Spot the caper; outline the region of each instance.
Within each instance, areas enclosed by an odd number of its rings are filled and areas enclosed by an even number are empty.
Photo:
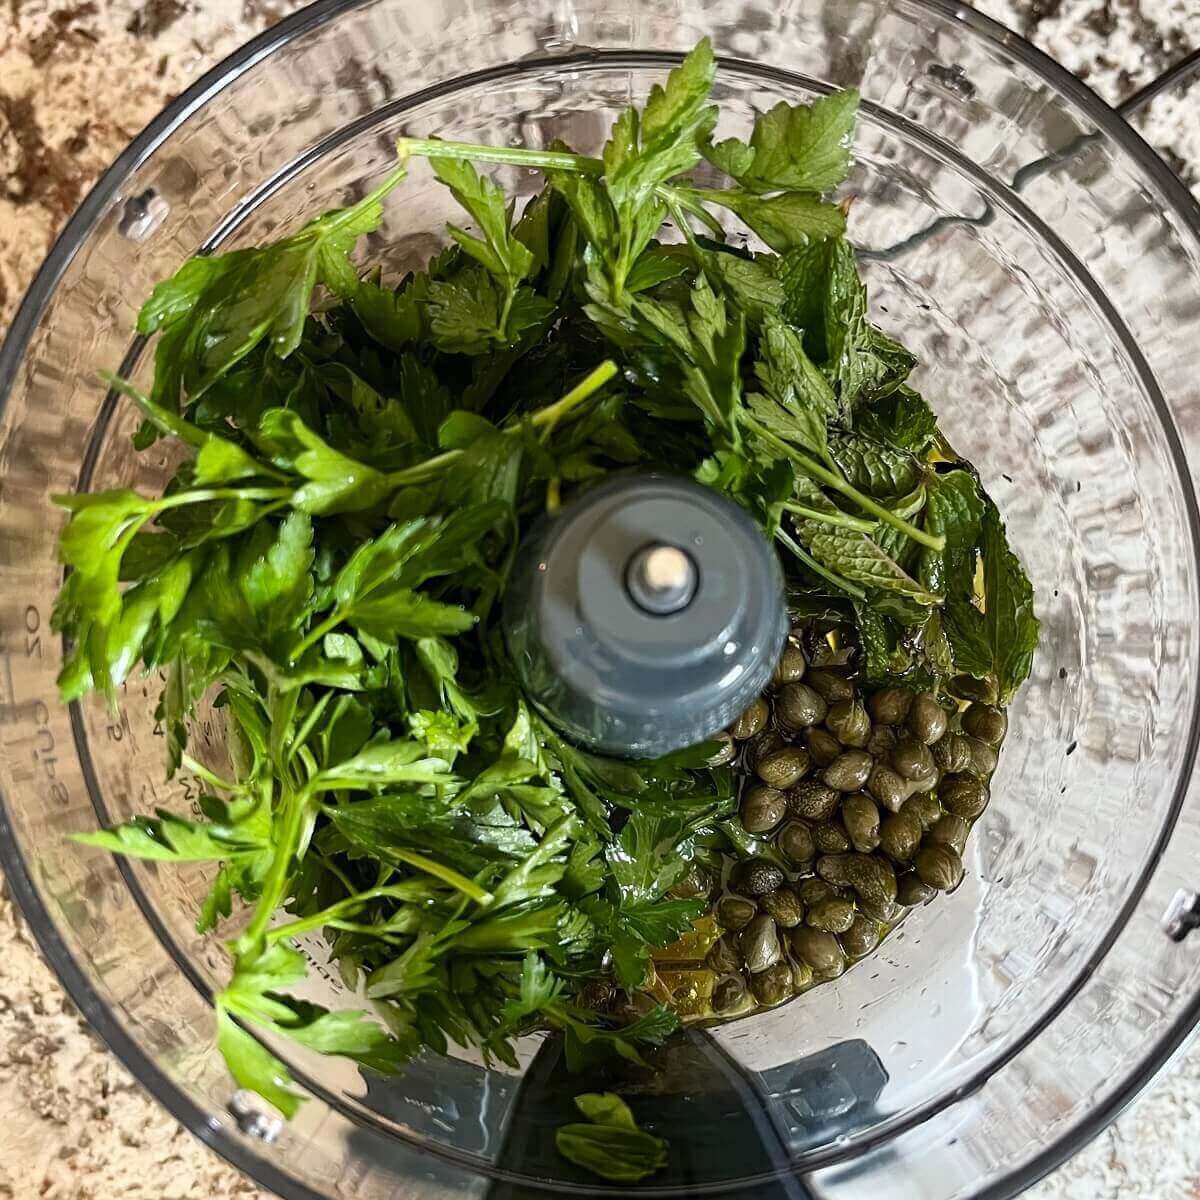
[[[708,766],[715,767],[726,765],[733,760],[737,752],[736,745],[728,731],[721,731],[713,736],[713,741],[718,743],[718,749],[708,758]]]
[[[887,765],[877,764],[873,769],[867,781],[867,789],[882,807],[893,813],[898,812],[912,792],[912,784]]]
[[[739,935],[739,948],[741,956],[747,970],[754,973],[764,970],[778,962],[782,956],[776,924],[769,915],[761,914],[751,921]]]
[[[932,790],[915,794],[906,802],[901,811],[914,816],[920,821],[923,832],[929,831],[944,812],[936,795]]]
[[[851,901],[837,898],[831,898],[820,902],[808,908],[805,918],[806,923],[812,927],[834,933],[841,933],[850,928],[855,916],[855,906]]]
[[[994,748],[999,747],[1007,733],[1008,719],[1004,710],[990,705],[974,703],[962,715],[962,727],[967,734],[984,742]]]
[[[803,643],[810,666],[822,670],[845,668],[849,666],[855,654],[855,648],[844,639],[843,632],[840,628],[832,643],[828,635],[828,628],[822,629],[813,626],[807,630]]]
[[[879,832],[879,847],[894,861],[908,862],[920,846],[923,830],[919,817],[914,813],[908,811],[907,806],[900,812],[889,816],[882,822]]]
[[[848,834],[839,823],[831,821],[817,823],[813,828],[813,837],[816,848],[821,854],[838,854],[850,850],[851,844]]]
[[[937,844],[926,844],[917,854],[914,864],[917,874],[922,881],[931,887],[944,891],[952,890],[962,881],[964,870],[960,856],[951,847]]]
[[[902,737],[893,751],[890,760],[892,768],[903,778],[918,783],[930,783],[936,779],[937,769],[930,748],[915,737]]]
[[[792,994],[792,969],[786,961],[779,961],[751,977],[750,986],[757,1001],[763,1006],[771,1006],[781,1003]]]
[[[806,682],[829,704],[852,699],[855,694],[854,686],[845,676],[828,670],[813,670],[808,673]]]
[[[859,896],[856,902],[860,913],[885,925],[890,925],[899,919],[902,914],[903,910],[894,900],[878,899],[869,899]]]
[[[802,649],[790,639],[785,645],[772,677],[772,684],[776,687],[782,687],[788,684],[798,682],[803,678],[807,667],[807,663]]]
[[[746,790],[742,798],[740,808],[740,817],[743,828],[749,833],[754,834],[766,833],[777,826],[783,818],[787,809],[787,800],[784,792],[765,785],[755,785]]]
[[[942,773],[956,773],[968,770],[971,763],[971,755],[967,739],[957,732],[949,731],[931,747],[935,764]]]
[[[948,846],[961,856],[964,852],[970,829],[970,823],[962,817],[953,813],[947,813],[938,820],[929,832],[928,839],[930,843]]]
[[[812,762],[819,768],[828,767],[842,752],[843,748],[840,742],[826,728],[814,727],[807,730],[805,738]]]
[[[763,896],[759,901],[761,909],[775,920],[780,928],[791,928],[800,923],[804,916],[804,906],[792,889],[785,886]]]
[[[808,907],[827,899],[842,895],[836,887],[820,877],[813,876],[802,880],[794,887],[799,899]]]
[[[713,875],[699,862],[690,862],[683,874],[669,890],[669,895],[676,899],[695,899],[706,898],[714,891],[715,883]]]
[[[936,742],[945,734],[949,718],[933,693],[921,693],[914,697],[906,719],[907,727],[918,740],[927,745],[931,745]]]
[[[770,711],[768,704],[763,698],[759,697],[737,718],[729,728],[729,732],[734,739],[744,740],[752,737],[763,729],[769,719]]]
[[[984,781],[969,775],[952,775],[944,778],[938,788],[938,798],[943,808],[948,812],[967,819],[975,819],[985,810],[990,798],[990,790]]]
[[[745,896],[758,897],[776,889],[784,882],[783,872],[775,865],[762,859],[749,859],[736,864],[730,875],[729,886],[731,890]]]
[[[959,675],[951,678],[948,688],[952,695],[960,699],[992,703],[995,699],[995,686],[990,680],[979,680],[967,675]]]
[[[756,772],[761,780],[773,788],[786,790],[807,774],[811,766],[811,759],[808,751],[804,747],[791,746],[777,749],[757,759],[756,764]]]
[[[791,966],[792,987],[797,993],[806,989],[814,983],[814,975],[812,967],[806,962],[800,961],[792,961]]]
[[[891,864],[877,854],[852,853],[821,857],[816,862],[817,873],[829,883],[840,886],[849,886],[863,900],[889,904],[896,898],[896,877]]]
[[[748,769],[757,770],[758,763],[775,751],[786,746],[787,742],[776,728],[768,727],[747,743],[744,753],[744,763]]]
[[[828,819],[837,809],[839,797],[835,790],[815,780],[806,780],[796,785],[787,792],[787,806],[790,813],[795,816],[810,820],[821,821]]]
[[[846,965],[845,955],[836,936],[831,933],[806,926],[801,926],[791,931],[790,940],[793,953],[803,962],[810,966],[816,975],[825,978],[836,977],[844,972]]]
[[[998,762],[997,750],[979,739],[968,737],[965,740],[970,756],[970,765],[967,769],[971,774],[985,778],[989,777],[995,770]]]
[[[869,852],[880,845],[880,813],[878,807],[869,797],[862,793],[856,793],[846,797],[842,802],[841,818],[854,848],[862,852]]]
[[[851,749],[844,752],[822,772],[822,779],[828,786],[843,792],[856,792],[865,785],[875,765],[872,757],[863,750]]]
[[[896,727],[882,724],[875,724],[872,728],[864,748],[877,759],[883,759],[888,757],[894,748],[899,738]]]
[[[912,693],[904,689],[896,688],[884,688],[874,693],[869,700],[869,709],[873,720],[880,723],[892,725],[901,723],[907,715],[912,702]]]
[[[716,974],[721,975],[740,971],[742,964],[742,956],[734,939],[736,935],[731,934],[719,938],[714,942],[705,958],[705,966]]]
[[[732,896],[727,896],[720,901],[717,907],[716,914],[717,921],[724,929],[736,931],[741,929],[750,922],[756,914],[756,906],[751,902],[740,897]]]
[[[844,950],[852,958],[859,958],[873,951],[881,940],[882,932],[878,922],[858,912],[847,931],[843,932],[840,939]]]
[[[929,886],[912,870],[899,877],[897,885],[897,899],[898,903],[907,907],[911,907],[925,903],[936,895],[936,889]]]
[[[741,1007],[747,999],[747,991],[744,979],[739,975],[733,975],[718,982],[714,988],[712,995],[712,1008],[719,1013],[728,1013]]]
[[[573,1002],[581,1007],[597,1012],[610,1013],[619,1000],[619,990],[611,979],[601,977],[591,980],[573,996]]]
[[[777,836],[776,843],[779,850],[791,863],[798,865],[809,863],[815,856],[815,844],[809,827],[802,822],[795,821],[787,823]]]
[[[785,685],[778,693],[775,703],[776,717],[782,727],[795,732],[809,726],[816,725],[824,719],[828,710],[825,700],[807,683],[799,682]]]
[[[826,726],[843,745],[858,748],[865,748],[871,731],[871,724],[865,708],[859,700],[841,700],[832,705],[826,717]]]

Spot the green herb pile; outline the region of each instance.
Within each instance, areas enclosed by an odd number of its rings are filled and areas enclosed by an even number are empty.
[[[685,932],[707,903],[668,896],[699,847],[735,852],[736,781],[731,768],[706,766],[711,745],[652,764],[606,761],[567,745],[521,700],[498,628],[498,605],[526,524],[615,469],[667,467],[729,494],[753,512],[780,549],[795,612],[827,614],[855,628],[867,680],[935,691],[960,674],[1003,703],[1027,676],[1037,635],[1030,587],[975,472],[944,443],[929,405],[906,383],[914,358],[870,321],[841,207],[822,198],[846,179],[858,97],[849,91],[761,115],[749,140],[712,141],[714,56],[703,41],[644,105],[622,112],[601,157],[403,138],[397,168],[372,195],[269,246],[191,260],[155,290],[140,313],[139,332],[156,336],[151,393],[114,381],[143,411],[139,448],[167,436],[188,454],[161,497],[118,490],[58,498],[71,515],[60,545],[68,571],[54,618],[73,646],[59,679],[65,699],[115,690],[138,665],[168,674],[159,709],[173,771],[183,765],[206,784],[202,821],[161,813],[80,840],[139,858],[219,863],[198,924],[212,931],[243,901],[229,983],[216,997],[219,1043],[235,1079],[291,1115],[299,1103],[287,1070],[252,1034],[259,1029],[388,1072],[421,1049],[460,1043],[512,1064],[514,1039],[535,1027],[561,1031],[572,1068],[661,1043],[679,1023],[666,1007],[589,1005],[589,989],[611,979],[629,997],[646,977],[651,952]],[[394,287],[349,257],[417,156],[425,158],[465,211],[444,252]],[[294,937],[321,930],[348,985],[364,988],[370,1012],[328,1011],[287,994],[306,974]],[[227,723],[231,764],[215,771],[187,756],[188,718],[200,698],[215,693]],[[546,185],[521,213],[474,163],[539,167]],[[759,254],[738,248],[733,231],[756,234]]]

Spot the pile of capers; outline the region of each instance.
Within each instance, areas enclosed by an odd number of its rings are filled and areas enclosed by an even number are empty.
[[[728,861],[713,913],[722,932],[704,961],[717,978],[712,997],[713,1014],[727,1017],[781,1002],[815,984],[841,975],[852,961],[872,952],[905,910],[959,886],[964,872],[962,857],[971,826],[989,804],[989,783],[1008,724],[1004,710],[978,700],[965,706],[937,695],[894,687],[866,690],[854,679],[853,655],[819,630],[793,629],[768,690],[730,726],[715,762],[734,763],[742,774],[739,820],[756,855]]]

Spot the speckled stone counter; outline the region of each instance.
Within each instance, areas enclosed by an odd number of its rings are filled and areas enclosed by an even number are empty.
[[[300,5],[287,0],[0,0],[0,332],[61,225],[98,174],[168,99],[236,46]],[[265,1196],[167,1117],[90,1034],[43,963],[12,904],[0,893],[0,1200],[219,1200]],[[1200,0],[985,0],[981,7],[1047,51],[1113,103],[1132,92],[1200,42]],[[1034,1200],[1200,1200],[1200,1052],[1198,1048],[1163,1076],[1151,1092],[1082,1153],[1027,1193]],[[1137,126],[1200,195],[1200,85],[1158,99],[1140,117]]]

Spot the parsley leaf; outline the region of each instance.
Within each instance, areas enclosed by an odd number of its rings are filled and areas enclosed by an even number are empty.
[[[844,180],[850,167],[851,144],[859,99],[858,93],[852,89],[821,97],[809,104],[790,105],[782,101],[756,120],[749,144],[732,138],[704,148],[707,159],[749,191],[759,193],[780,190],[821,193],[831,190]]]

